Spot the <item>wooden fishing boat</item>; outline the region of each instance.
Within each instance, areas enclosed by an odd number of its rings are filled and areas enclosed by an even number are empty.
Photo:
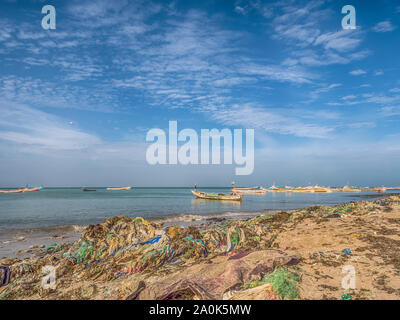
[[[387,189],[388,188],[382,187],[380,188],[373,188],[372,190],[379,193],[386,193]]]
[[[294,191],[292,192],[303,193],[313,193],[315,192],[314,189],[297,188],[296,188],[292,190]]]
[[[275,191],[279,190],[279,188],[275,186],[272,186],[267,188],[263,187],[260,187],[260,189],[266,192]]]
[[[121,190],[129,190],[132,188],[130,187],[108,187],[110,188],[106,188],[106,190],[116,191]]]
[[[82,191],[85,192],[93,192],[98,191],[96,189],[82,188]]]
[[[261,189],[256,189],[258,190],[252,189],[239,189],[235,188],[231,190],[235,193],[253,194],[263,194],[267,192],[268,191],[265,191]]]
[[[361,189],[353,187],[345,186],[342,188],[342,192],[361,192]]]
[[[26,188],[20,188],[22,189],[10,190],[0,190],[0,193],[22,193],[26,191]]]
[[[317,187],[319,188],[316,188],[315,187],[314,192],[319,193],[330,193],[333,191],[329,188]]]
[[[294,190],[292,189],[283,188],[279,188],[274,191],[279,192],[291,192]]]
[[[194,195],[198,198],[212,200],[222,200],[237,201],[241,201],[242,199],[242,195],[239,195],[234,193],[230,194],[216,193],[208,193],[192,190],[193,195]]]
[[[260,188],[256,186],[254,187],[239,187],[233,188],[236,190],[254,190]]]
[[[26,191],[39,191],[43,189],[43,187],[35,187],[33,188],[26,188],[25,192]]]

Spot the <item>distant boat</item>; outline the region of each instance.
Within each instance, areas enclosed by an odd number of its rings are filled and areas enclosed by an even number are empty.
[[[380,187],[376,188],[373,188],[372,190],[379,193],[386,193],[387,189],[388,188],[382,187],[378,188]]]
[[[26,188],[20,188],[22,189],[10,190],[0,190],[0,193],[22,193],[26,191]]]
[[[25,192],[26,191],[39,191],[43,189],[43,187],[35,187],[33,188],[26,188]]]
[[[218,193],[206,193],[192,190],[193,195],[194,195],[198,198],[212,200],[225,200],[236,201],[240,201],[242,200],[242,196],[234,193],[229,195],[228,194]]]
[[[256,186],[254,187],[237,187],[234,189],[239,190],[250,190],[257,189],[260,187]]]
[[[121,190],[129,190],[132,188],[130,187],[108,187],[110,188],[106,188],[106,190],[116,191]]]
[[[263,194],[267,192],[267,191],[261,189],[257,189],[249,188],[248,189],[242,188],[235,188],[231,190],[235,193],[253,194]],[[256,188],[258,188],[257,186]]]
[[[361,189],[354,187],[345,186],[342,188],[342,192],[361,192]]]
[[[82,191],[85,192],[91,192],[96,191],[96,189],[82,188]]]

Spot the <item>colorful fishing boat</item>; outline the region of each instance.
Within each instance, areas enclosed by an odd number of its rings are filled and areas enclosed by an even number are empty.
[[[43,187],[35,187],[33,188],[26,188],[25,192],[26,191],[39,191],[43,189]]]
[[[279,188],[275,186],[272,186],[267,188],[263,187],[260,187],[261,190],[268,192],[272,191],[276,191],[280,189]]]
[[[193,196],[194,194],[197,198],[211,200],[222,200],[237,201],[241,201],[242,199],[242,195],[239,195],[235,193],[230,194],[218,193],[208,193],[192,190]]]
[[[124,190],[129,190],[132,188],[130,187],[109,187],[105,189],[108,190],[113,191]]]
[[[265,191],[261,189],[241,189],[235,188],[231,190],[235,193],[253,194],[263,194],[267,192],[268,191]]]
[[[26,191],[26,188],[20,188],[22,189],[10,190],[0,190],[0,193],[22,193]]]
[[[387,189],[388,188],[382,187],[378,188],[373,188],[372,190],[379,193],[386,193]]]
[[[361,192],[361,189],[353,187],[345,186],[342,188],[342,192]]]
[[[315,192],[314,189],[299,188],[295,188],[294,187],[293,192],[302,193],[313,193]]]

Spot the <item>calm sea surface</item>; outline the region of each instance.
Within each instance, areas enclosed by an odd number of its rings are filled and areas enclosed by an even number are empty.
[[[195,199],[191,192],[191,188],[134,188],[128,191],[108,191],[104,188],[96,188],[97,192],[84,192],[79,188],[47,188],[38,192],[27,192],[20,194],[0,194],[0,230],[11,229],[24,229],[71,225],[83,225],[101,223],[106,219],[117,215],[131,217],[140,216],[150,218],[162,218],[183,217],[187,215],[209,216],[216,215],[234,215],[238,213],[257,213],[272,210],[286,210],[306,207],[312,205],[333,205],[346,202],[361,200],[363,195],[374,194],[369,192],[355,193],[306,194],[300,193],[268,193],[260,195],[245,195],[242,203]],[[207,192],[220,192],[229,193],[231,188],[199,188],[199,190]]]

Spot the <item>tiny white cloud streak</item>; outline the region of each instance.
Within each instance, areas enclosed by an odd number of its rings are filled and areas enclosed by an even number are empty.
[[[287,110],[283,109],[263,108],[253,106],[249,104],[242,105],[235,105],[229,108],[213,110],[211,118],[216,121],[225,125],[234,126],[239,126],[247,128],[253,128],[265,130],[265,131],[287,135],[287,134],[299,137],[314,138],[328,138],[330,133],[334,132],[334,128],[312,123],[307,123],[294,116],[290,116]],[[337,118],[331,114],[321,113],[313,116],[314,118],[318,116],[320,120],[323,118]],[[296,114],[301,113],[300,111],[296,111]],[[302,116],[307,120],[307,117]]]

